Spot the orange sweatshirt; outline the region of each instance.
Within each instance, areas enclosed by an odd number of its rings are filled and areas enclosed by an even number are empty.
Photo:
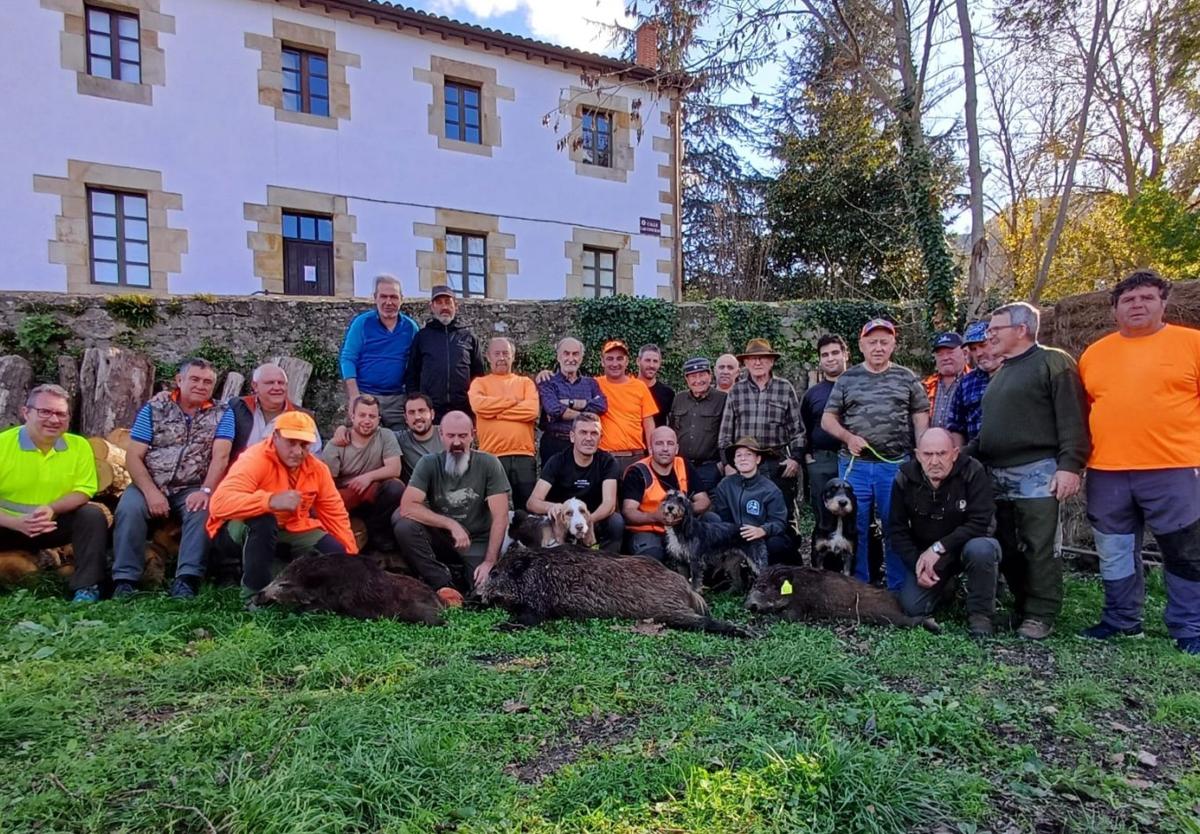
[[[295,473],[290,472],[276,454],[272,439],[268,438],[247,448],[233,464],[212,495],[206,529],[210,537],[214,537],[226,521],[244,520],[272,512],[269,502],[273,494],[290,490],[300,491],[302,498],[299,506],[294,512],[273,512],[281,528],[298,534],[321,528],[340,542],[349,554],[357,553],[356,541],[350,525],[349,516],[328,468],[321,460],[309,454]]]
[[[496,456],[517,455],[535,455],[534,431],[539,416],[540,402],[537,388],[530,378],[513,374],[500,375],[492,373],[473,379],[468,394],[471,407],[476,417],[479,449]]]

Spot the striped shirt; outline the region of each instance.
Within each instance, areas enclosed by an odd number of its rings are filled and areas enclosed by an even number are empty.
[[[792,383],[774,375],[762,389],[748,376],[735,383],[728,393],[718,435],[718,446],[723,456],[735,441],[743,437],[753,437],[763,447],[776,450],[779,456],[787,458],[798,457],[803,450],[805,438],[799,400]]]
[[[138,412],[130,432],[130,439],[150,446],[153,441],[153,422],[150,404],[146,404]],[[220,418],[214,434],[214,439],[233,441],[235,436],[235,423],[232,409],[227,408]]]

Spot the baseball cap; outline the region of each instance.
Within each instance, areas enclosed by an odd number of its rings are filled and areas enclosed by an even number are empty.
[[[882,318],[873,318],[864,325],[860,333],[860,337],[864,337],[875,329],[885,329],[894,335],[896,334],[896,326],[891,322]]]
[[[685,376],[689,374],[701,372],[711,372],[711,366],[708,359],[701,357],[694,357],[685,361],[683,365],[683,372]]]
[[[312,443],[316,441],[317,435],[317,428],[313,418],[303,411],[293,410],[285,412],[277,417],[274,422],[274,429],[284,438]]]
[[[629,355],[629,350],[626,344],[623,340],[615,339],[611,339],[604,343],[601,353],[604,354],[613,350],[620,350]]]
[[[934,350],[942,348],[956,348],[961,347],[964,343],[963,339],[958,333],[952,332],[946,332],[937,336],[933,345]]]
[[[988,327],[988,322],[984,321],[976,321],[969,324],[964,332],[963,343],[968,345],[982,343],[987,341],[986,331]]]
[[[455,292],[449,285],[437,285],[432,287],[430,299],[432,300],[444,295],[455,297]]]

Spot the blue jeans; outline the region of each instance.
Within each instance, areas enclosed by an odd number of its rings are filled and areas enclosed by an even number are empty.
[[[898,594],[904,586],[907,568],[892,546],[890,536],[890,507],[892,488],[900,464],[867,461],[862,458],[856,459],[851,469],[849,454],[839,454],[838,466],[839,476],[848,481],[854,491],[857,502],[857,549],[854,576],[862,581],[870,582],[868,550],[872,509],[880,520],[883,530],[885,553],[885,574],[888,590]]]
[[[115,512],[113,581],[135,583],[140,580],[144,568],[149,516],[149,511],[143,494],[136,486],[130,485],[121,496]],[[208,516],[207,510],[188,512],[185,507],[186,498],[198,488],[192,487],[168,496],[171,515],[179,517],[183,526],[175,576],[202,578],[205,573],[207,554],[210,540],[204,527]]]

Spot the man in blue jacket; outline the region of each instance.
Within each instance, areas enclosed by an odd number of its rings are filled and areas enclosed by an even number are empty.
[[[374,292],[375,310],[361,313],[352,320],[346,332],[340,356],[341,373],[346,386],[347,403],[353,403],[360,394],[372,394],[379,402],[381,423],[389,429],[404,429],[404,403],[405,383],[411,349],[418,332],[418,324],[399,310],[402,297],[400,280],[387,273],[376,276]]]
[[[431,317],[416,335],[409,358],[406,374],[407,391],[425,393],[432,399],[437,423],[446,414],[452,411],[461,411],[473,417],[468,396],[471,380],[485,373],[482,349],[478,341],[468,328],[457,319],[457,307],[453,288],[440,284],[432,288],[430,305]]]

